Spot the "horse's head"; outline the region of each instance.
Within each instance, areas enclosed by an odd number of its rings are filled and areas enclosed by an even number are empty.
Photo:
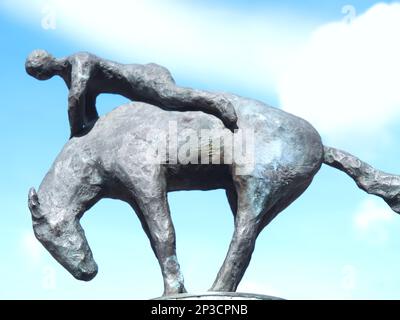
[[[79,222],[80,215],[76,213],[77,208],[73,206],[65,206],[60,196],[54,197],[54,193],[48,193],[44,191],[37,194],[34,188],[31,188],[28,197],[28,205],[31,212],[34,232],[36,237],[58,262],[62,265],[76,278],[80,280],[88,281],[92,279],[96,276],[98,269],[97,265],[93,258],[92,253],[88,244],[83,230]]]

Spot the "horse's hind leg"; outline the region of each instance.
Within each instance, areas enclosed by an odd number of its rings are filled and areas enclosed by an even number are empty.
[[[250,261],[254,247],[261,221],[262,215],[266,210],[269,192],[267,180],[249,176],[237,176],[233,178],[237,194],[237,210],[235,218],[235,229],[226,258],[211,289],[213,291],[224,291],[226,292],[235,291]]]

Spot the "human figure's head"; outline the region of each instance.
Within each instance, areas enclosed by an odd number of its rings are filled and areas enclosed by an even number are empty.
[[[47,51],[39,49],[40,50],[35,50],[30,53],[26,60],[25,67],[28,74],[40,80],[46,80],[52,77],[57,74],[58,66],[57,60],[50,54]]]

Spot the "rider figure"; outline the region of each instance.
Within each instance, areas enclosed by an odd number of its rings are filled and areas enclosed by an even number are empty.
[[[181,111],[201,111],[212,114],[221,119],[225,126],[232,130],[236,127],[237,116],[231,103],[222,96],[205,91],[176,86],[175,82],[170,73],[167,69],[154,63],[146,64],[121,64],[100,58],[87,52],[82,52],[58,59],[43,50],[35,50],[27,58],[25,66],[27,73],[40,80],[46,80],[56,75],[60,76],[65,82],[69,90],[68,101],[68,114],[72,138],[79,133],[86,127],[94,123],[98,116],[95,103],[98,95],[102,93],[119,94],[129,99],[153,104],[162,108]]]

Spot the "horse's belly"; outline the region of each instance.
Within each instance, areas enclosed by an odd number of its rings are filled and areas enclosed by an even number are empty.
[[[190,164],[186,165],[164,165],[167,177],[167,185],[168,191],[189,190],[209,190],[226,188],[232,184],[231,170],[229,165],[218,164],[220,165],[212,164]]]

